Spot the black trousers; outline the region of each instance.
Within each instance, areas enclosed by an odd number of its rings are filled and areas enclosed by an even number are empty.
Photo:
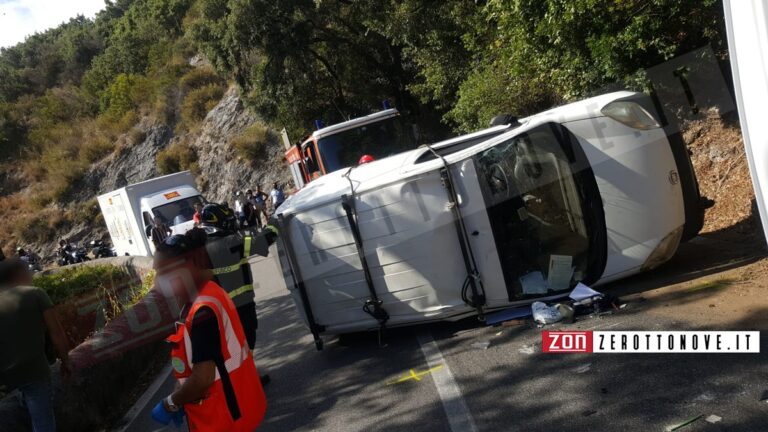
[[[249,348],[253,350],[255,346],[256,336],[256,331],[258,327],[258,322],[256,312],[255,303],[252,301],[237,307],[237,311],[242,325]]]

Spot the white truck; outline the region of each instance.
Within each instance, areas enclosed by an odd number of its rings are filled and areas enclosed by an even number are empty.
[[[150,231],[154,218],[158,217],[172,230],[173,234],[182,234],[193,227],[194,205],[198,203],[205,204],[205,200],[197,190],[194,176],[189,171],[185,171],[156,178],[121,188],[98,197],[98,201],[113,243],[118,255],[151,256],[155,249],[150,239]]]

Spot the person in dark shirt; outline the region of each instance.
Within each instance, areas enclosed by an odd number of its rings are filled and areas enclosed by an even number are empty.
[[[166,224],[164,224],[159,216],[155,216],[153,222],[153,226],[151,230],[150,236],[152,241],[156,247],[164,242],[168,238],[171,233],[171,231]]]
[[[56,428],[53,406],[53,388],[51,384],[50,368],[45,349],[45,337],[47,331],[61,360],[61,373],[64,378],[70,375],[70,366],[68,352],[69,343],[48,295],[42,289],[31,286],[32,277],[27,264],[16,258],[11,258],[0,263],[0,385],[8,389],[19,389],[31,418],[34,432],[54,432]]]

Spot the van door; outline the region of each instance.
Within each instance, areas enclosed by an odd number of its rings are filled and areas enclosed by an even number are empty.
[[[568,291],[579,281],[591,283],[599,279],[605,267],[607,247],[605,221],[601,200],[593,172],[576,138],[559,123],[547,123],[525,132],[473,156],[476,169],[501,264],[509,300],[513,301],[550,295]]]

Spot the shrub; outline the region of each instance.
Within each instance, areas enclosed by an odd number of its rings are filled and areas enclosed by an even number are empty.
[[[58,211],[51,209],[46,209],[36,212],[29,213],[24,217],[20,217],[13,220],[12,225],[12,234],[18,240],[23,240],[24,243],[36,243],[48,241],[56,235],[57,228],[64,226],[65,219]]]
[[[132,127],[127,134],[128,142],[131,145],[135,145],[140,143],[145,140],[147,135],[146,131],[141,128],[137,126]]]
[[[92,163],[102,159],[114,150],[113,144],[104,138],[96,139],[85,142],[81,148],[80,155],[83,160],[88,163]]]
[[[222,86],[224,82],[215,72],[211,67],[202,67],[193,69],[180,78],[180,84],[183,91],[187,92],[191,90],[210,85],[215,85]]]
[[[181,121],[180,126],[182,130],[189,130],[194,124],[203,120],[208,112],[212,110],[224,95],[225,89],[223,85],[210,84],[203,87],[190,91],[185,98],[181,108]]]
[[[99,224],[103,218],[100,212],[97,199],[93,198],[85,202],[77,204],[67,212],[67,218],[74,224],[87,224],[91,226]]]
[[[244,131],[232,138],[230,142],[240,157],[244,159],[252,162],[259,158],[263,154],[270,139],[270,132],[268,127],[261,123],[255,123],[244,130]]]
[[[84,293],[100,293],[106,291],[114,292],[131,282],[131,277],[125,268],[108,265],[95,265],[93,266],[82,266],[68,267],[54,273],[36,276],[33,283],[36,286],[45,290],[54,304],[60,304],[71,298]]]
[[[197,153],[187,143],[179,142],[174,144],[159,152],[156,157],[156,165],[161,174],[169,174],[189,169],[194,172],[198,169],[197,164]]]

